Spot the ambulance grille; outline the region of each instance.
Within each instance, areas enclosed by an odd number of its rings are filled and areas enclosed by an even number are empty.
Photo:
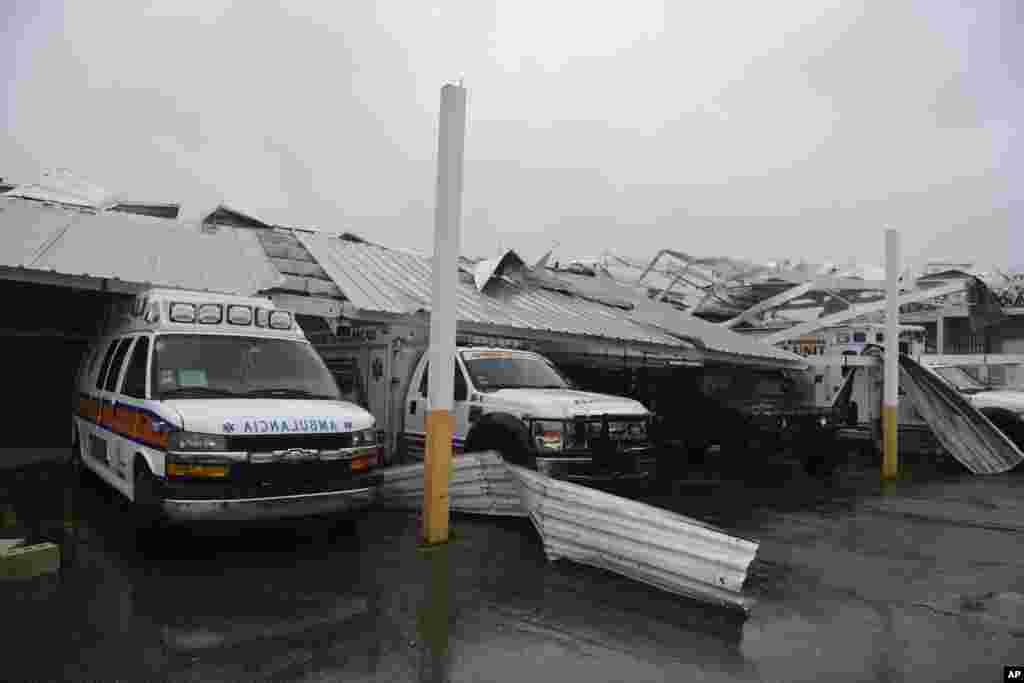
[[[295,434],[248,436],[236,436],[228,437],[228,451],[244,451],[254,453],[264,453],[295,448],[321,450],[332,450],[352,447],[353,438],[351,433],[336,433],[332,434]]]

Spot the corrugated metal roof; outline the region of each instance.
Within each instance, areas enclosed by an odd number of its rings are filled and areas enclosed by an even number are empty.
[[[600,273],[593,276],[580,275],[558,271],[550,274],[557,280],[562,280],[587,296],[607,301],[617,305],[627,304],[633,307],[624,315],[639,324],[652,325],[672,335],[696,340],[704,348],[723,353],[788,361],[803,360],[794,354],[758,341],[665,304],[649,299],[640,288],[626,286]]]
[[[64,169],[57,169],[44,172],[38,182],[18,185],[8,192],[8,196],[15,196],[45,202],[50,202],[76,206],[98,208],[111,194],[101,187]]]
[[[266,257],[251,231],[229,229],[207,234],[192,226],[168,220],[121,213],[81,211],[0,197],[0,265],[75,275],[117,279],[140,284],[207,290],[226,293],[249,294],[278,285],[283,279]]]
[[[690,345],[687,340],[713,351],[802,365],[806,362],[796,355],[758,342],[731,331],[682,313],[671,307],[650,302],[638,293],[628,298],[638,306],[630,311],[598,301],[600,294],[621,303],[628,288],[616,287],[611,291],[582,291],[567,283],[558,288],[577,292],[555,291],[556,283],[519,285],[503,281],[492,282],[484,294],[476,289],[471,274],[461,273],[458,287],[458,318],[466,322],[656,344],[679,348]],[[431,260],[422,256],[371,245],[348,242],[324,235],[300,234],[299,238],[355,307],[362,310],[395,314],[407,314],[430,309],[431,289]]]
[[[460,321],[482,324],[682,347],[680,341],[660,332],[632,323],[616,309],[573,296],[536,287],[520,286],[504,282],[491,283],[487,295],[476,290],[471,276],[461,275],[458,285],[458,316]],[[406,314],[430,310],[432,281],[430,259],[414,254],[372,245],[349,242],[323,235],[300,234],[299,238],[339,287],[352,304],[360,310],[396,314]]]

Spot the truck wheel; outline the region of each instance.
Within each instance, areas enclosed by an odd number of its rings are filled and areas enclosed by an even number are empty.
[[[846,418],[847,426],[852,427],[856,427],[859,423],[859,405],[854,401],[849,404]]]
[[[497,451],[506,462],[524,467],[531,467],[531,454],[527,447],[517,435],[507,429],[499,427],[490,427],[470,433],[465,449],[465,453],[476,453],[486,451]]]
[[[840,458],[838,453],[839,441],[834,432],[828,431],[815,433],[803,440],[800,445],[800,457],[806,473],[813,477],[828,477],[834,472],[839,463]]]
[[[1002,415],[996,416],[989,416],[990,421],[1001,431],[1005,434],[1007,438],[1015,444],[1019,449],[1024,450],[1024,423],[1014,417]]]

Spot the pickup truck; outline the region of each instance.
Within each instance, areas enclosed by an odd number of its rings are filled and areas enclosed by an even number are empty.
[[[462,347],[455,350],[453,414],[455,418],[454,454],[491,450],[499,452],[508,461],[557,477],[593,486],[649,482],[654,460],[654,450],[649,432],[653,415],[639,402],[629,398],[577,390],[550,360],[535,352],[489,347]],[[388,461],[420,462],[425,458],[426,416],[431,409],[428,395],[429,355],[422,343],[412,347],[400,344],[371,348],[351,348],[346,354],[361,371],[353,371],[364,403],[384,430],[391,445]],[[338,361],[328,360],[328,364],[337,366]]]
[[[1024,448],[1024,392],[1011,390],[990,388],[975,379],[960,367],[952,364],[935,364],[925,363],[924,366],[963,395],[1019,448]]]
[[[763,457],[771,457],[782,451],[791,450],[809,472],[819,472],[836,453],[830,446],[840,426],[847,418],[849,384],[829,406],[817,405],[813,401],[811,379],[794,371],[771,369],[732,367],[722,365],[691,369],[677,372],[672,386],[674,401],[666,406],[664,421],[657,434],[659,441],[678,444],[676,449],[689,454],[685,459],[667,459],[667,467],[704,463],[711,446],[717,446],[722,457],[721,464],[728,469],[746,468],[753,454]]]

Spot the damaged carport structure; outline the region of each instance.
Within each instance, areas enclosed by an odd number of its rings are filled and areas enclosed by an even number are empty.
[[[70,401],[76,367],[89,341],[99,332],[111,304],[125,299],[150,286],[250,295],[276,286],[282,279],[268,261],[253,235],[245,231],[204,231],[200,225],[82,205],[20,197],[0,196],[0,287],[4,313],[0,333],[10,386],[18,386],[18,399],[7,401],[7,419],[19,428],[7,431],[0,456],[8,465],[18,459],[51,456],[25,454],[26,449],[51,449],[65,453],[70,444]]]
[[[462,261],[458,290],[458,331],[461,337],[502,338],[527,341],[547,353],[569,352],[614,362],[701,363],[710,358],[738,363],[782,367],[803,367],[800,357],[765,345],[656,304],[639,307],[632,301],[616,299],[613,292],[588,292],[537,268],[529,268],[513,251],[492,262]],[[431,259],[417,254],[324,234],[297,231],[296,236],[337,285],[345,301],[345,315],[357,321],[387,324],[415,319],[425,322],[431,308]]]

